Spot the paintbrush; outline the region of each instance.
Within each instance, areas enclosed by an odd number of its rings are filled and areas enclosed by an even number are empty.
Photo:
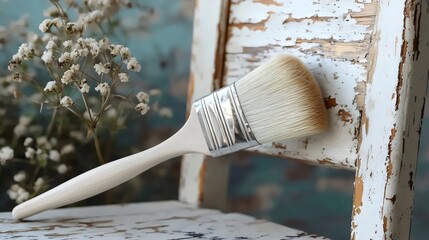
[[[87,198],[105,191],[122,183],[136,176],[150,168],[168,159],[188,153],[200,153],[216,157],[265,143],[293,138],[303,137],[321,132],[327,128],[327,114],[320,89],[311,74],[297,58],[290,56],[278,56],[263,64],[238,81],[194,102],[187,121],[179,131],[167,140],[152,148],[97,167],[74,178],[42,194],[19,205],[13,209],[12,214],[15,219],[23,219],[46,210],[64,206]]]

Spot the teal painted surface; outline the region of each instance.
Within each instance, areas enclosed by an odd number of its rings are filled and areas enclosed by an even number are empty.
[[[245,154],[233,155],[229,189],[229,209],[305,230],[311,233],[316,233],[336,239],[349,239],[354,173],[342,170],[336,170],[262,156]],[[142,73],[137,76],[144,80],[136,87],[159,88],[166,94],[160,99],[160,104],[173,108],[175,118],[169,119],[151,116],[140,123],[133,124],[128,131],[121,134],[119,147],[133,145],[143,148],[153,145],[170,135],[184,123],[191,43],[193,0],[152,0],[144,2],[155,10],[155,16],[147,22],[137,22],[135,16],[140,14],[136,9],[123,16],[130,26],[140,30],[125,35],[119,34],[112,40],[117,43],[126,43],[142,63]],[[177,198],[178,180],[180,164],[178,158],[160,166],[142,175],[139,179],[140,192],[128,193],[125,185],[120,186],[127,197],[114,199],[118,201],[145,201]],[[429,112],[427,110],[423,125],[415,194],[416,196],[411,239],[425,239],[428,232],[426,225],[429,220],[429,208],[426,204],[429,198]],[[43,18],[41,12],[49,5],[49,1],[37,0],[32,1],[19,0],[0,2],[0,26],[14,20],[24,13],[28,14],[31,28],[36,30],[39,23]],[[12,206],[4,193],[7,186],[0,186],[0,209],[9,210]],[[9,57],[16,50],[2,49],[0,73],[7,71],[4,57]]]

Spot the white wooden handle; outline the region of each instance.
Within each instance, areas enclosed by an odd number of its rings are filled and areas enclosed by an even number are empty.
[[[76,202],[98,194],[118,185],[134,177],[152,167],[168,159],[190,152],[197,152],[206,154],[210,153],[206,144],[195,112],[191,111],[190,117],[184,126],[174,135],[162,143],[152,148],[142,152],[131,155],[95,168],[76,177],[42,194],[19,205],[13,209],[12,214],[15,219],[22,219],[49,209],[56,208]]]

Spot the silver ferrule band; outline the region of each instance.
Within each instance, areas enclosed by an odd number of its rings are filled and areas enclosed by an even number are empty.
[[[196,111],[203,130],[204,135],[211,154],[214,157],[219,156],[238,151],[239,150],[259,145],[258,141],[255,138],[242,110],[234,84],[232,84],[194,102],[193,105]]]

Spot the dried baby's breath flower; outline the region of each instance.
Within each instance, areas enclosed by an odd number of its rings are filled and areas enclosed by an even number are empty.
[[[145,115],[148,111],[151,108],[145,103],[140,103],[136,105],[135,110],[139,112],[140,112],[141,115]]]
[[[112,56],[116,56],[119,55],[121,50],[124,46],[122,45],[112,45],[110,46],[111,54]]]
[[[54,81],[49,81],[46,85],[44,89],[45,92],[50,92],[54,91],[57,86],[57,83]]]
[[[63,146],[60,151],[61,155],[66,155],[74,152],[75,151],[75,147],[71,144],[66,144],[68,145]],[[80,139],[83,139],[83,135],[82,138]],[[70,134],[72,134],[71,132]]]
[[[13,178],[15,182],[19,183],[24,181],[25,180],[27,176],[25,172],[26,171],[20,171],[16,174],[15,174]]]
[[[68,84],[74,81],[73,80],[74,71],[70,69],[66,71],[65,71],[62,77],[61,76],[61,81],[62,83],[67,85]]]
[[[71,47],[73,44],[74,43],[70,40],[65,41],[63,42],[63,46],[66,48]]]
[[[52,150],[50,151],[49,152],[49,159],[56,162],[60,161],[60,153],[56,150]]]
[[[57,168],[57,172],[60,174],[65,174],[67,172],[68,168],[65,164],[60,164]]]
[[[26,138],[25,139],[23,143],[23,146],[27,147],[32,144],[34,140],[32,139],[34,138],[28,137]]]
[[[14,151],[11,147],[7,146],[0,148],[0,164],[3,165],[7,162],[6,161],[10,160],[14,158]]]
[[[73,98],[71,98],[68,96],[64,96],[60,101],[60,105],[64,107],[71,107],[74,103],[72,99]]]
[[[38,192],[40,189],[41,191],[41,189],[45,183],[45,180],[41,177],[39,177],[34,183],[34,187],[33,187],[35,192]]]
[[[50,39],[46,45],[46,49],[48,50],[52,50],[57,47],[55,41],[51,40]]]
[[[81,84],[79,88],[79,91],[82,93],[88,93],[90,89],[90,86],[85,82]]]
[[[20,73],[14,73],[13,78],[14,81],[19,83],[23,81],[22,76]]]
[[[158,114],[162,117],[168,118],[172,118],[173,116],[173,110],[170,108],[166,107],[162,107],[161,109],[160,107]]]
[[[25,152],[25,156],[26,158],[31,160],[32,159],[33,159],[36,153],[36,150],[34,148],[30,147],[28,147]]]
[[[53,52],[50,50],[46,50],[48,51],[44,51],[42,56],[41,57],[42,60],[47,64],[51,64],[53,61]]]
[[[110,87],[108,83],[104,82],[105,83],[101,83],[96,86],[95,89],[97,91],[103,96],[106,96],[110,91]]]
[[[29,199],[30,195],[26,190],[17,184],[13,184],[7,192],[8,195],[10,199],[15,200],[18,204],[23,202]]]
[[[141,102],[147,103],[149,102],[149,98],[150,98],[148,94],[142,91],[138,93],[137,92],[136,97],[140,103]]]
[[[152,89],[149,91],[149,95],[154,96],[160,96],[161,94],[161,90],[159,89]]]
[[[105,64],[102,63],[98,63],[94,65],[94,68],[97,74],[99,75],[104,74],[108,74],[109,72],[109,68],[107,68]]]
[[[122,47],[120,50],[120,54],[122,59],[125,60],[127,60],[131,58],[131,55],[130,51],[128,47]]]
[[[123,82],[128,82],[129,80],[128,74],[126,73],[119,73],[118,76],[120,81]]]
[[[50,19],[46,19],[42,21],[43,22],[39,24],[39,30],[44,33],[46,33],[49,29],[50,31],[50,27],[52,26],[52,24]]]
[[[8,76],[0,79],[0,100],[5,99],[12,94],[27,102],[37,103],[41,113],[49,116],[50,122],[37,124],[38,119],[24,117],[14,126],[10,128],[10,137],[0,136],[0,164],[17,160],[28,162],[33,167],[38,167],[44,171],[19,171],[14,177],[16,184],[11,186],[8,192],[9,198],[17,202],[22,202],[48,188],[52,180],[49,174],[65,174],[71,167],[65,164],[71,153],[80,154],[81,147],[90,141],[94,141],[99,162],[104,163],[97,138],[105,129],[99,127],[100,123],[115,127],[115,131],[127,125],[126,121],[129,117],[129,107],[121,108],[130,104],[142,115],[148,112],[149,94],[142,92],[137,93],[138,105],[134,105],[119,87],[131,87],[124,84],[131,80],[130,71],[137,72],[141,71],[141,66],[128,47],[120,44],[111,44],[108,35],[116,24],[115,14],[121,6],[132,7],[124,0],[89,0],[81,1],[67,0],[61,1],[53,0],[53,6],[43,12],[46,18],[39,25],[40,35],[27,31],[23,37],[27,41],[20,45],[17,52],[12,56],[8,64],[8,69],[13,72]],[[72,143],[64,145],[64,138],[60,133],[68,132]],[[9,109],[1,103],[0,116],[8,116]],[[15,150],[7,146],[10,139],[20,147]],[[26,97],[28,86],[34,86],[36,91],[30,90],[32,96]],[[86,130],[81,129],[77,123],[82,123]],[[95,89],[99,94],[92,92],[91,88]],[[39,73],[44,67],[45,73]],[[101,138],[100,144],[106,144]],[[121,101],[128,102],[122,106]],[[27,23],[21,25],[24,29]],[[62,123],[66,118],[67,124]],[[4,46],[3,41],[0,46]]]
[[[130,59],[127,64],[127,69],[130,70],[131,70],[135,72],[139,72],[141,69],[141,65],[140,65],[135,57],[134,57]]]

